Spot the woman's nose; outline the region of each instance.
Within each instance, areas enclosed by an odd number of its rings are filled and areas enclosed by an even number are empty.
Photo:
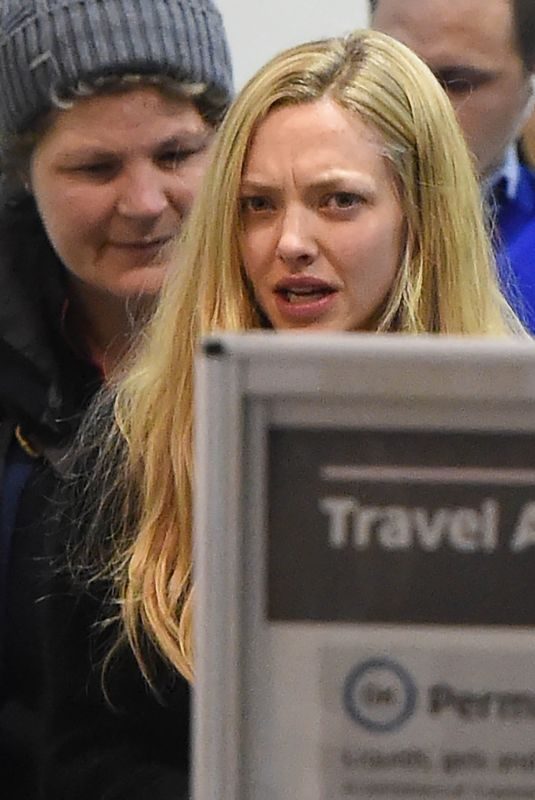
[[[131,171],[123,176],[119,188],[119,196],[117,204],[117,210],[122,216],[134,219],[147,219],[157,217],[164,211],[168,204],[166,177],[154,169],[146,168]]]
[[[280,233],[277,248],[277,254],[286,264],[299,266],[309,264],[315,260],[318,250],[313,221],[310,212],[303,208],[292,208],[284,211],[281,223]]]

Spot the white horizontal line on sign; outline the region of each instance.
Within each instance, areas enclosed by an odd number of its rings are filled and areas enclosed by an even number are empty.
[[[535,485],[535,469],[511,468],[462,467],[450,466],[427,467],[399,466],[363,466],[341,465],[326,465],[320,469],[321,478],[326,481],[339,482],[353,482],[366,481],[396,483],[445,483],[454,484],[475,483],[513,485],[522,486]]]

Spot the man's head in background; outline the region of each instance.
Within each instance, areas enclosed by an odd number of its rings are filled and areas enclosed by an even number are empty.
[[[516,138],[529,112],[533,95],[533,74],[535,70],[535,0],[370,0],[373,27],[405,43],[426,62],[447,91],[454,106],[471,148],[476,157],[481,175],[487,177],[501,165],[507,148]]]

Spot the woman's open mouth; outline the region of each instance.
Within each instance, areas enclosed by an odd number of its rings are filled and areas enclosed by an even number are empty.
[[[283,316],[293,319],[304,321],[308,319],[313,320],[327,312],[335,301],[337,290],[333,285],[319,279],[300,276],[293,276],[279,281],[275,287],[275,296],[278,309]]]
[[[326,294],[330,294],[334,290],[302,289],[296,289],[292,290],[283,290],[280,292],[290,304],[306,304],[307,302],[311,302],[322,299]]]

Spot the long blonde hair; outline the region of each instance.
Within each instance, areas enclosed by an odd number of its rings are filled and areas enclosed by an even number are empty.
[[[115,394],[115,423],[100,461],[106,462],[112,449],[119,455],[114,462],[114,489],[122,499],[111,525],[114,554],[108,566],[121,611],[123,632],[148,678],[147,643],[189,679],[193,673],[191,638],[192,592],[191,555],[192,505],[192,446],[193,358],[200,336],[215,330],[240,331],[260,327],[259,313],[244,279],[240,255],[240,182],[249,144],[258,123],[276,106],[311,102],[327,96],[378,131],[397,186],[406,221],[407,239],[397,276],[377,328],[384,331],[504,335],[522,329],[500,293],[483,215],[480,192],[469,154],[447,98],[426,66],[404,46],[377,32],[361,31],[347,37],[305,44],[280,54],[255,75],[236,99],[219,132],[213,158],[180,245],[177,268],[167,282],[160,304],[128,373]]]

